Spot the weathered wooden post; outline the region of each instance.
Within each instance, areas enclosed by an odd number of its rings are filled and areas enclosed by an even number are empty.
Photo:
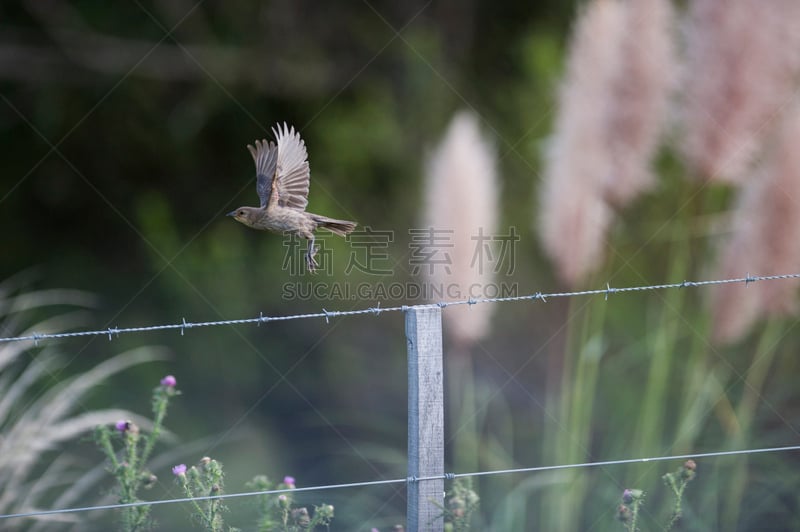
[[[444,475],[444,432],[442,335],[441,308],[437,306],[408,307],[405,318],[408,358],[408,477],[413,478]],[[444,479],[417,481],[409,480],[407,487],[407,531],[443,531],[442,506],[444,502]]]

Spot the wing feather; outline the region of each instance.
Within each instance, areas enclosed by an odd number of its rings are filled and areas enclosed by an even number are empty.
[[[278,194],[278,201],[279,205],[305,210],[308,202],[307,198],[309,189],[310,173],[306,147],[298,132],[284,122],[282,128],[279,123],[276,129],[272,129],[277,141],[277,166],[275,184],[272,188],[272,194]]]
[[[266,206],[272,191],[277,164],[278,156],[278,148],[275,143],[264,140],[255,140],[255,147],[246,145],[254,160],[256,168],[257,186],[257,191],[260,201],[260,205],[262,208]]]

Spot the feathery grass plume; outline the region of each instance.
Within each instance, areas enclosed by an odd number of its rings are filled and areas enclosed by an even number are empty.
[[[121,418],[131,419],[147,427],[148,421],[126,410],[110,409],[80,412],[86,393],[112,375],[136,364],[160,358],[159,354],[150,350],[139,349],[109,359],[82,374],[60,379],[58,383],[44,390],[45,385],[52,382],[64,369],[56,350],[49,345],[37,350],[35,357],[29,352],[35,347],[29,342],[0,343],[0,494],[0,513],[18,513],[51,507],[54,501],[74,501],[90,492],[101,477],[96,475],[87,476],[76,472],[75,461],[71,455],[56,452],[61,445],[91,431],[97,424],[110,423]],[[0,285],[0,330],[4,335],[27,334],[34,330],[40,332],[56,332],[74,324],[75,313],[70,312],[26,326],[27,310],[44,308],[56,304],[67,305],[88,301],[83,293],[63,291],[62,298],[54,297],[58,292],[20,292],[20,286],[7,282]],[[57,522],[76,522],[74,514],[42,517],[50,529]],[[19,527],[28,527],[29,523],[20,523]]]
[[[488,256],[476,256],[476,247],[486,244],[474,238],[491,238],[497,231],[499,188],[495,148],[482,136],[476,115],[462,110],[454,116],[444,137],[427,162],[425,186],[425,225],[437,231],[453,231],[440,236],[447,236],[439,255],[448,256],[450,264],[436,264],[433,269],[425,268],[429,281],[435,286],[444,286],[447,298],[461,299],[484,297],[483,289],[494,281],[494,265],[487,261]],[[452,307],[445,315],[448,333],[457,344],[468,345],[486,335],[489,330],[492,306],[488,305]]]
[[[620,49],[621,61],[610,91],[608,105],[607,130],[602,137],[608,142],[613,169],[606,177],[606,198],[614,205],[623,206],[655,185],[655,177],[649,167],[658,146],[664,126],[670,95],[677,79],[677,69],[674,48],[674,14],[670,0],[636,0],[625,3],[624,28],[621,36]]]
[[[775,0],[767,7],[761,0],[740,0],[729,2],[717,0],[693,0],[690,4],[686,32],[686,60],[683,111],[683,153],[689,165],[702,178],[734,183],[741,182],[769,130],[769,125],[789,99],[798,71],[800,56],[800,3],[795,0]]]
[[[556,264],[559,277],[569,285],[575,285],[603,261],[605,236],[612,219],[612,211],[604,199],[613,170],[613,163],[606,138],[608,134],[608,109],[621,59],[620,37],[625,31],[625,6],[616,0],[599,0],[589,4],[581,14],[576,24],[572,38],[565,79],[562,83],[559,95],[559,112],[556,120],[555,133],[548,146],[545,162],[545,178],[539,196],[539,220],[538,227],[545,251]]]
[[[558,266],[560,279],[574,286],[602,261],[605,236],[613,217],[609,203],[620,208],[654,185],[655,179],[648,166],[658,146],[676,70],[672,40],[673,12],[668,0],[642,0],[634,2],[621,2],[617,0],[596,0],[588,5],[580,16],[573,34],[565,78],[559,94],[560,106],[553,139],[547,153],[545,180],[540,196],[539,227],[545,249]]]
[[[719,278],[743,276],[747,272],[756,275],[772,275],[796,272],[800,267],[800,150],[796,147],[800,136],[800,103],[795,102],[783,120],[773,146],[768,149],[767,158],[755,176],[749,180],[741,192],[741,196],[733,216],[733,235],[723,248],[718,274]],[[791,313],[796,310],[798,280],[793,279],[774,283],[766,283],[748,287],[741,284],[719,285],[713,292],[714,339],[723,343],[733,341],[742,336],[757,318],[765,313],[777,315]]]

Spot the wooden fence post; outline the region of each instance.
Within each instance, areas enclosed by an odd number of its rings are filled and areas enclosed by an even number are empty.
[[[405,317],[405,323],[408,357],[408,477],[424,477],[444,474],[444,435],[442,339],[441,308],[437,306],[408,307]],[[444,530],[441,507],[444,503],[444,479],[419,481],[409,481],[407,487],[407,530],[411,532]]]

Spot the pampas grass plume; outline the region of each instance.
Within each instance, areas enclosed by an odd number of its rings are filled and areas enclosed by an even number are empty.
[[[445,250],[450,256],[449,275],[443,265],[437,265],[428,279],[434,286],[457,286],[462,300],[483,295],[470,293],[470,287],[482,287],[491,284],[494,279],[493,264],[473,264],[476,242],[473,238],[482,230],[483,235],[491,236],[497,232],[499,189],[495,148],[482,136],[476,115],[462,110],[454,116],[443,138],[430,156],[425,169],[425,225],[439,230],[452,230],[447,243],[453,246]],[[446,333],[457,343],[468,345],[486,335],[489,329],[493,305],[449,307],[444,315]]]
[[[777,275],[796,272],[800,267],[800,151],[796,148],[800,140],[800,103],[795,103],[784,118],[774,143],[767,152],[767,159],[743,189],[733,216],[733,235],[722,251],[717,278],[740,277],[747,273],[755,275]],[[759,316],[766,314],[783,315],[795,312],[797,292],[800,280],[789,279],[776,283],[766,283],[748,287],[740,284],[720,285],[714,290],[712,302],[714,333],[714,340],[724,343],[732,342],[746,333]]]
[[[604,200],[604,189],[610,180],[611,160],[605,138],[607,121],[605,110],[601,102],[608,98],[620,60],[618,35],[624,30],[624,12],[622,4],[615,0],[599,0],[588,5],[576,24],[567,65],[566,77],[560,89],[559,108],[554,135],[550,140],[546,152],[544,181],[539,193],[538,226],[544,249],[554,262],[560,279],[572,287],[601,263],[604,255],[605,238],[613,213]]]
[[[678,78],[674,44],[674,14],[670,0],[634,0],[625,4],[624,25],[619,44],[621,59],[607,96],[607,124],[603,139],[607,141],[612,159],[611,170],[607,177],[605,196],[615,206],[624,206],[655,185],[655,177],[650,169],[651,162],[659,146],[665,124],[669,100]]]
[[[658,147],[676,71],[672,42],[673,12],[668,0],[638,0],[634,2],[622,2],[618,0],[595,0],[587,5],[577,21],[572,38],[565,75],[559,94],[559,108],[553,136],[546,151],[544,182],[539,194],[538,227],[545,251],[554,262],[560,279],[568,285],[575,286],[601,265],[605,254],[606,236],[614,215],[612,208],[623,207],[655,184],[649,165]]]
[[[734,183],[742,182],[778,114],[791,96],[800,61],[800,3],[795,0],[775,0],[766,4],[758,0],[691,0],[686,29],[686,60],[684,85],[682,150],[690,168],[703,179]]]

